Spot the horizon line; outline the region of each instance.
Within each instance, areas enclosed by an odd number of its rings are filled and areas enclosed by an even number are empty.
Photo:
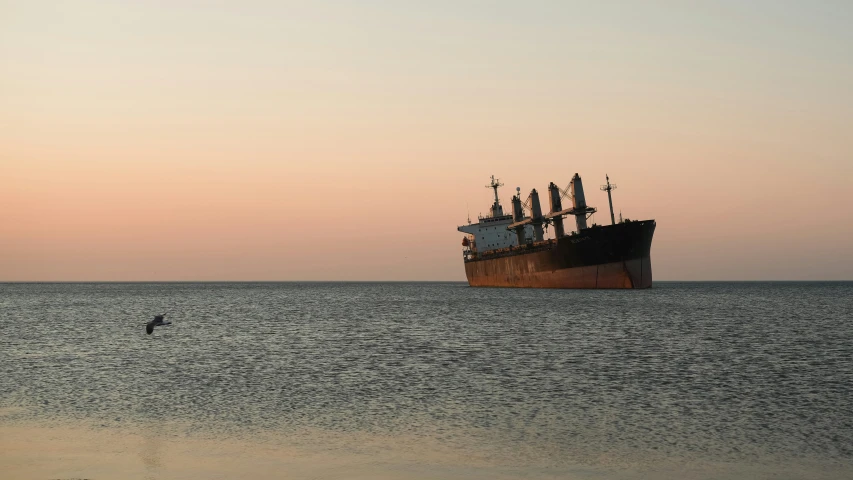
[[[467,283],[467,280],[9,280],[0,280],[0,284],[156,284],[194,284],[255,283],[387,283]],[[653,283],[810,283],[853,282],[853,279],[784,279],[712,280],[655,280]],[[515,288],[513,287],[471,287],[475,288]],[[584,290],[582,289],[568,289],[572,290]]]

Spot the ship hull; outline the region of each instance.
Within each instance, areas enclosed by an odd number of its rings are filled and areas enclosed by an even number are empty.
[[[558,240],[483,256],[464,262],[469,285],[477,287],[505,287],[591,289],[619,289],[648,288],[652,286],[652,274],[650,251],[655,225],[653,219],[585,229],[579,234],[564,237]]]

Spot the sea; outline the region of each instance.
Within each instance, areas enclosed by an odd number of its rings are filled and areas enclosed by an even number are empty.
[[[179,479],[833,479],[853,478],[853,282],[656,282],[652,289],[607,291],[469,288],[466,283],[320,283],[74,283],[0,284],[0,478],[36,480]],[[173,323],[146,334],[145,323],[162,312]]]

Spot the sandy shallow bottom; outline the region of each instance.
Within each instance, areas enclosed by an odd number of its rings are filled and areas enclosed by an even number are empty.
[[[0,469],[3,479],[88,480],[119,479],[139,480],[198,479],[381,479],[636,479],[647,478],[680,479],[743,478],[792,479],[809,478],[830,479],[853,478],[851,466],[810,464],[801,460],[792,464],[760,465],[662,462],[657,465],[625,465],[610,467],[580,465],[561,468],[511,465],[491,457],[449,448],[420,439],[363,435],[346,435],[324,432],[300,433],[301,445],[290,445],[286,439],[259,433],[255,438],[211,438],[183,433],[179,425],[162,425],[127,431],[121,428],[77,425],[20,425],[0,425]]]
[[[279,479],[400,479],[467,478],[566,478],[553,472],[537,472],[492,465],[474,456],[448,450],[411,439],[340,435],[316,432],[310,444],[290,445],[259,435],[257,439],[237,438],[214,439],[176,434],[174,427],[145,429],[140,432],[129,432],[114,428],[54,426],[18,426],[0,426],[0,470],[4,479],[210,479],[214,478]],[[305,431],[298,436],[306,438]]]

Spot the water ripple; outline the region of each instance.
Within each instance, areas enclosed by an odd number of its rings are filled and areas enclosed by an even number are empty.
[[[549,468],[565,465],[633,466],[665,461],[697,465],[721,462],[749,465],[801,460],[849,467],[853,456],[853,283],[659,283],[652,290],[631,292],[476,289],[453,283],[114,284],[0,284],[0,423],[80,420],[103,425],[136,426],[158,422],[179,422],[200,435],[284,435],[292,442],[312,442],[305,431],[428,439],[449,448],[472,451],[494,463]],[[165,311],[174,324],[146,336],[143,325],[151,315]]]

